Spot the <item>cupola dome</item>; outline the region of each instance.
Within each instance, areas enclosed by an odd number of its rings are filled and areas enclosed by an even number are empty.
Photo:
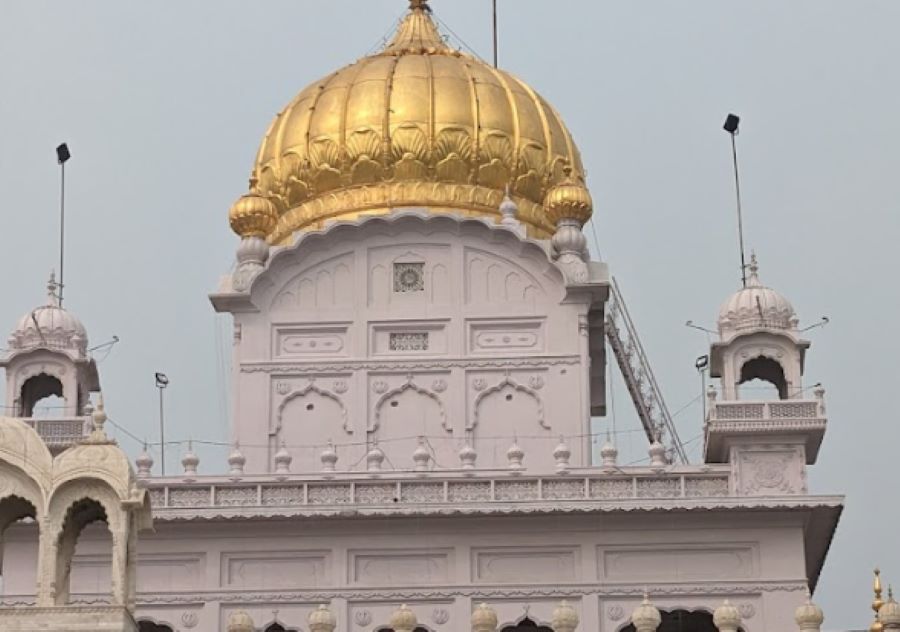
[[[793,306],[782,294],[762,284],[759,278],[759,266],[754,254],[749,267],[750,272],[746,286],[734,294],[723,303],[719,311],[718,324],[720,334],[723,338],[735,333],[756,329],[796,330],[797,318]]]
[[[86,329],[77,317],[60,306],[58,295],[58,286],[52,273],[48,285],[48,298],[46,304],[36,308],[21,317],[8,340],[8,349],[11,354],[38,348],[43,348],[64,351],[77,358],[85,357],[88,341]]]
[[[261,143],[250,178],[250,193],[235,204],[230,215],[232,227],[241,237],[264,236],[272,244],[286,243],[296,231],[320,228],[326,220],[349,220],[359,216],[386,214],[397,208],[426,208],[432,211],[500,219],[500,206],[507,188],[518,208],[518,217],[532,236],[549,237],[561,216],[583,223],[591,216],[591,202],[578,149],[558,113],[528,85],[506,72],[448,46],[434,22],[426,0],[411,0],[409,10],[387,47],[308,85],[275,117]]]

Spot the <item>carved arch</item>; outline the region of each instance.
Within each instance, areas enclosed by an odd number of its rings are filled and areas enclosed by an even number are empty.
[[[285,396],[278,407],[276,415],[277,424],[275,430],[276,434],[281,432],[283,421],[282,419],[284,410],[289,402],[294,399],[302,397],[312,392],[336,402],[339,406],[341,411],[342,426],[348,434],[353,434],[353,428],[350,422],[346,407],[340,397],[331,391],[322,388],[316,385],[314,379],[310,379],[309,383],[304,388],[292,391]]]
[[[543,403],[539,395],[532,389],[513,380],[511,376],[507,373],[503,380],[479,393],[474,402],[474,412],[471,423],[465,429],[472,430],[479,424],[480,405],[487,397],[502,390],[508,386],[519,392],[523,393],[533,399],[537,405],[538,409],[538,422],[540,426],[551,431],[551,427],[546,423]]]
[[[451,432],[452,428],[449,424],[443,403],[438,395],[430,390],[416,385],[411,375],[408,375],[406,381],[400,386],[386,392],[376,402],[373,421],[371,426],[368,432],[374,432],[379,429],[381,420],[381,411],[385,403],[394,397],[408,390],[412,390],[417,393],[431,399],[437,404],[440,416],[441,425],[446,431]]]
[[[129,545],[127,531],[129,515],[122,509],[120,499],[115,489],[108,483],[100,479],[81,478],[67,483],[55,489],[48,503],[46,527],[42,534],[45,576],[49,578],[49,599],[53,605],[64,605],[69,601],[71,566],[78,538],[85,527],[100,520],[105,523],[110,533],[112,545],[111,581],[112,603],[123,606],[129,598],[130,584],[127,567]]]
[[[713,622],[713,614],[708,608],[696,608],[673,606],[660,611],[662,622],[659,628],[659,632],[717,632],[717,628]],[[634,624],[628,623],[618,628],[618,632],[635,632]],[[742,625],[738,632],[746,632],[746,626]]]

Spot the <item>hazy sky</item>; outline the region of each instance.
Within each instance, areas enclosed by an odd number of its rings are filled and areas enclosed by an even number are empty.
[[[887,579],[900,582],[896,465],[900,434],[896,409],[898,336],[895,246],[900,234],[897,206],[900,195],[900,89],[898,85],[900,2],[797,0],[626,2],[501,0],[501,65],[529,82],[560,110],[580,146],[589,176],[601,249],[625,294],[671,409],[679,410],[700,392],[693,359],[706,351],[706,336],[683,325],[687,319],[712,327],[719,303],[739,285],[729,143],[720,123],[730,110],[744,117],[739,143],[748,245],[760,255],[762,280],[786,293],[807,325],[828,314],[832,324],[812,331],[805,384],[824,383],[830,427],[810,482],[815,493],[846,493],[847,505],[817,593],[831,629],[868,626],[871,568],[881,564]],[[95,345],[117,334],[122,340],[99,366],[110,416],[140,437],[156,437],[157,403],[153,371],[170,375],[168,433],[171,438],[227,439],[229,322],[215,315],[205,296],[230,269],[237,240],[227,226],[227,208],[244,190],[257,145],[274,114],[308,83],[372,50],[406,8],[405,0],[286,1],[60,2],[0,1],[0,331],[44,299],[44,284],[57,259],[58,172],[53,149],[63,139],[70,144],[66,303],[85,323]],[[481,56],[490,57],[490,0],[433,0],[436,15]],[[683,440],[700,434],[700,406],[694,402],[676,417]],[[636,427],[621,387],[616,397],[618,429]],[[201,471],[224,468],[223,450],[203,447]],[[639,435],[623,435],[624,450],[640,459],[646,449]],[[122,446],[134,454],[135,442],[118,432]]]

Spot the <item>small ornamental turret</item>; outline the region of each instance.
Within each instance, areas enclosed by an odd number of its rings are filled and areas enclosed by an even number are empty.
[[[569,460],[571,456],[571,451],[565,442],[564,437],[560,435],[560,441],[553,451],[553,455],[556,465],[556,470],[558,474],[564,474],[568,472],[570,467]]]
[[[471,622],[472,632],[496,632],[498,624],[498,617],[495,611],[485,603],[481,603],[474,611],[471,618]]]
[[[370,472],[376,473],[381,471],[383,462],[385,458],[385,455],[376,442],[372,446],[366,456],[367,470]]]
[[[243,476],[246,459],[240,450],[239,443],[235,442],[233,449],[227,459],[229,467],[229,474],[234,477],[238,477]]]
[[[85,442],[88,443],[102,444],[113,443],[105,433],[104,426],[108,418],[105,412],[102,392],[98,398],[96,409],[88,409],[87,413],[91,422],[92,430]]]
[[[513,443],[507,451],[508,467],[512,474],[518,474],[524,469],[523,462],[525,454],[521,447],[520,447],[515,439]]]
[[[892,588],[889,587],[888,594],[888,600],[879,610],[878,617],[885,631],[900,630],[900,605],[894,598]],[[816,627],[816,632],[819,630]]]
[[[465,470],[471,470],[475,469],[477,458],[477,453],[471,445],[467,442],[459,451],[459,457],[461,468]]]
[[[269,199],[252,192],[242,196],[234,203],[229,212],[229,219],[232,228],[242,239],[237,251],[237,267],[233,275],[233,287],[239,291],[247,290],[254,277],[261,271],[269,255],[269,246],[264,237],[274,228],[278,218],[278,213],[274,204]],[[251,188],[256,184],[251,181]]]
[[[414,612],[404,604],[394,611],[390,618],[390,627],[396,632],[413,632],[418,625],[418,621]]]
[[[575,609],[564,599],[553,611],[551,626],[554,632],[574,632],[580,621],[579,617]]]
[[[334,615],[327,605],[321,604],[308,615],[308,625],[310,632],[333,632],[336,627],[336,619]]]
[[[199,464],[199,457],[192,451],[192,441],[188,441],[187,451],[184,455],[181,461],[183,468],[183,472],[185,479],[196,477]]]
[[[805,603],[796,609],[795,614],[795,621],[798,627],[801,632],[820,632],[821,626],[824,621],[824,615],[821,609],[811,601],[811,595],[807,589],[806,599]]]
[[[607,471],[612,471],[618,468],[617,460],[618,456],[618,450],[612,442],[609,434],[600,451],[601,461],[602,468]]]
[[[424,472],[428,471],[431,458],[431,454],[425,444],[424,437],[419,437],[417,446],[413,454],[414,468],[416,472]]]
[[[662,620],[659,610],[650,602],[649,595],[645,593],[642,603],[633,612],[631,616],[631,622],[637,632],[655,632],[660,625]]]
[[[251,617],[245,611],[236,611],[229,616],[227,628],[227,632],[255,632],[255,626]]]
[[[737,632],[741,624],[741,617],[737,608],[729,603],[730,602],[726,599],[723,604],[718,607],[714,612],[713,617],[714,626],[721,632]]]
[[[336,471],[336,464],[338,460],[338,455],[333,444],[330,440],[321,454],[320,458],[322,465],[322,472],[329,474]]]
[[[151,476],[151,472],[154,462],[152,457],[148,451],[148,446],[145,442],[141,454],[136,458],[135,463],[137,470],[137,476],[140,478],[147,478]]]
[[[666,448],[662,444],[657,436],[650,446],[648,452],[650,459],[650,467],[658,469],[662,469],[668,467],[668,462],[666,456]]]

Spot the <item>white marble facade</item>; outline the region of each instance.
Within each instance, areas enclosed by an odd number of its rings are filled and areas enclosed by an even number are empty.
[[[145,477],[157,530],[140,541],[136,617],[145,630],[224,631],[229,615],[245,610],[259,629],[306,629],[307,615],[322,602],[330,605],[339,629],[372,632],[385,627],[398,604],[407,603],[426,630],[461,630],[478,602],[491,603],[503,628],[524,618],[546,625],[563,597],[578,611],[581,629],[620,631],[647,590],[664,616],[666,612],[710,613],[726,599],[737,605],[747,631],[789,629],[809,583],[814,586],[842,507],[841,497],[808,495],[805,468],[814,461],[825,427],[824,397],[766,402],[710,398],[706,464],[619,466],[609,445],[602,464],[591,463],[589,413],[603,398],[592,391],[592,338],[604,332],[586,325],[606,300],[606,267],[592,263],[587,283],[567,283],[544,244],[524,237],[518,230],[477,220],[410,212],[330,226],[274,253],[246,290],[235,290],[227,278],[212,302],[235,315],[235,448],[227,474]],[[37,547],[33,528],[19,523],[5,533],[4,600],[27,604],[34,599]],[[109,582],[109,548],[103,528],[86,529],[72,569],[73,602],[102,602]],[[427,349],[410,336],[392,345],[391,334],[427,334]],[[427,458],[416,460],[419,435],[427,438]],[[779,331],[755,328],[745,335],[780,337]]]

